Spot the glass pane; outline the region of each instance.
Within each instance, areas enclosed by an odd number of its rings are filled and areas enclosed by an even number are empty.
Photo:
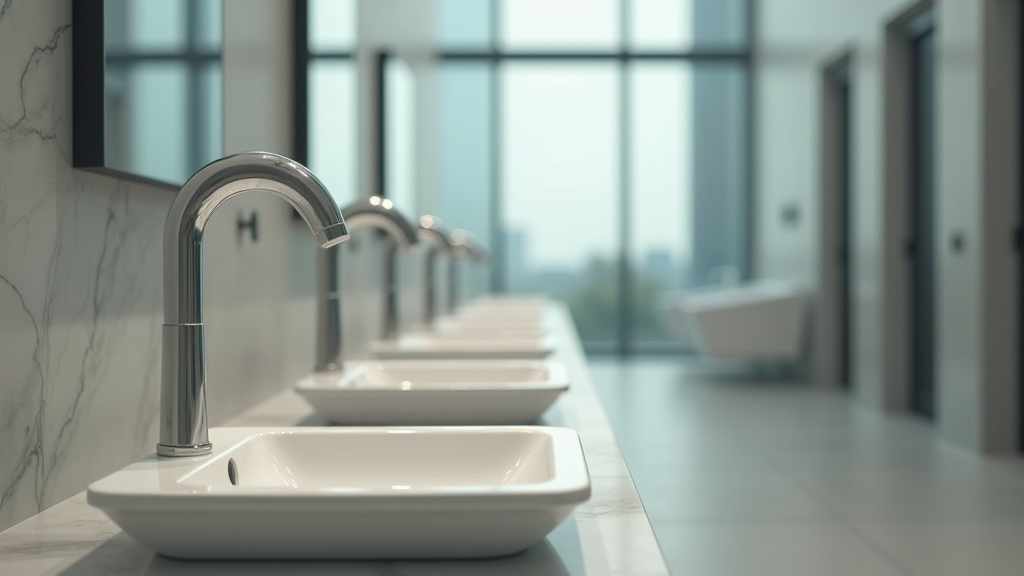
[[[310,0],[308,6],[308,16],[309,50],[314,53],[337,51],[349,51],[354,48],[356,33],[356,23],[357,13],[356,0]]]
[[[663,341],[671,339],[663,327],[658,308],[659,295],[662,291],[682,288],[687,282],[693,254],[693,91],[693,75],[689,63],[634,63],[629,70],[631,143],[630,162],[631,236],[630,240],[633,281],[632,307],[633,337],[639,341]]]
[[[739,49],[747,46],[748,0],[629,0],[630,15],[629,48],[635,50],[689,51],[696,49]]]
[[[197,3],[198,13],[195,21],[197,25],[196,36],[196,49],[214,51],[220,52],[222,46],[223,26],[223,9],[221,0],[204,0]]]
[[[177,0],[155,2],[151,0],[127,0],[126,11],[126,50],[136,52],[171,51],[183,51],[187,44],[187,0]]]
[[[119,80],[108,87],[106,123],[112,134],[117,133],[119,137],[108,139],[109,144],[106,150],[109,167],[173,183],[183,182],[195,171],[190,162],[188,98],[186,90],[188,71],[186,65],[179,63],[149,63],[144,66],[133,66],[110,71]],[[153,138],[153,134],[159,134],[160,138]]]
[[[692,9],[691,2],[687,0],[630,0],[630,30],[629,47],[633,49],[645,49],[679,50],[692,48]]]
[[[358,199],[356,180],[356,79],[354,63],[346,60],[313,60],[309,67],[309,167],[325,184],[338,204],[344,206]]]
[[[395,206],[405,214],[414,215],[418,213],[416,190],[416,95],[415,78],[412,70],[406,63],[396,57],[388,57],[385,66],[385,92],[384,96],[385,114],[385,196],[393,201]]]
[[[725,48],[744,48],[748,46],[748,7],[751,0],[690,0],[692,12],[691,22],[692,26],[692,47],[704,49]]]
[[[223,78],[221,62],[217,62],[203,66],[198,76],[200,127],[199,133],[195,136],[198,147],[198,156],[199,164],[204,165],[223,156]],[[195,166],[196,171],[202,166]]]
[[[437,6],[438,16],[438,33],[440,45],[444,49],[466,49],[485,50],[491,48],[491,15],[492,2],[488,0],[440,0]]]
[[[509,50],[580,49],[618,50],[620,46],[619,0],[502,0],[502,47]]]
[[[692,116],[693,120],[692,141],[701,145],[693,146],[692,201],[693,219],[691,283],[696,285],[721,282],[729,278],[747,277],[748,209],[747,197],[748,183],[746,144],[748,138],[747,91],[748,76],[745,67],[739,64],[705,64],[693,66]]]
[[[492,84],[493,68],[487,63],[445,63],[439,68],[438,87],[438,115],[439,215],[450,227],[470,230],[490,245],[491,239],[492,181]],[[476,294],[490,290],[489,275],[484,267],[474,266],[464,282],[462,294]]]
[[[511,292],[545,292],[568,303],[584,342],[607,342],[617,339],[619,215],[619,69],[616,63],[549,63],[514,62],[502,65],[502,172],[506,278]]]

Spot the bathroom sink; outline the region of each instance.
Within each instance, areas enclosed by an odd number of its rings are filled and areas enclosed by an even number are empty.
[[[544,312],[549,300],[542,298],[491,298],[477,301],[463,306],[460,311],[466,313],[485,313],[490,312],[501,313],[505,312],[520,313],[530,313],[539,314]]]
[[[459,312],[451,316],[457,321],[511,322],[526,323],[539,323],[543,321],[544,317],[543,311],[539,310],[518,310],[510,309],[506,310],[492,309],[480,309],[476,310],[468,310]]]
[[[209,430],[213,448],[210,455],[184,458],[147,457],[90,485],[87,502],[101,509],[129,535],[162,555],[187,559],[321,559],[482,558],[516,553],[538,542],[590,496],[590,480],[578,435],[568,428],[528,427],[225,428]]]
[[[500,322],[526,324],[530,323],[535,324],[543,323],[546,315],[546,307],[539,305],[482,305],[478,304],[464,307],[450,316],[454,322]]]
[[[522,424],[536,420],[568,387],[568,372],[563,364],[547,361],[495,360],[395,360],[357,364],[343,372],[313,374],[297,383],[294,389],[322,415],[337,424],[390,425],[431,424]]]
[[[384,340],[372,342],[369,347],[370,354],[379,359],[544,359],[555,349],[556,340],[549,336],[538,337],[497,339],[466,336],[439,337],[431,333],[416,333],[400,336],[394,340]]]
[[[550,330],[550,326],[548,322],[542,319],[518,318],[481,318],[463,319],[448,318],[437,321],[431,331],[438,334],[472,333],[501,332],[519,338],[541,336],[548,334]]]
[[[484,324],[450,324],[445,326],[440,326],[428,335],[435,338],[444,339],[472,339],[509,340],[542,339],[547,335],[547,331],[539,326],[517,326],[499,325],[491,326]]]

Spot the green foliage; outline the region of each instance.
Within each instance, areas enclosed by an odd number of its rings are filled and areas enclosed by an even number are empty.
[[[618,337],[619,309],[619,292],[617,263],[601,259],[592,259],[587,268],[587,279],[583,285],[565,296],[583,341],[592,342],[607,342],[616,341]],[[632,288],[632,314],[634,323],[632,329],[634,341],[663,341],[670,338],[663,325],[658,307],[659,294],[663,289],[658,281],[651,278],[634,276]]]

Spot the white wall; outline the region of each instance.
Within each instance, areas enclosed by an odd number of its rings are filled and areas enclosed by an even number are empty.
[[[918,3],[904,0],[761,0],[757,5],[755,49],[755,181],[756,199],[755,264],[758,276],[796,279],[820,289],[834,246],[823,243],[822,165],[823,69],[844,53],[852,52],[854,85],[853,104],[854,341],[853,374],[855,395],[866,404],[882,410],[905,410],[907,394],[906,265],[902,255],[907,234],[902,159],[896,144],[905,114],[894,107],[900,96],[895,41],[886,37],[886,27]],[[939,0],[935,2],[937,23],[937,111],[938,277],[938,428],[951,439],[978,449],[1001,450],[1014,446],[1016,425],[1016,263],[1010,242],[1017,212],[1017,183],[1014,165],[1017,152],[1016,26],[1019,3],[1013,0]],[[824,386],[834,384],[836,354],[823,348],[832,344],[827,311],[836,304],[831,293],[819,290],[816,301],[815,375]],[[786,227],[779,216],[782,205],[793,201],[800,206],[802,217],[797,227]],[[951,251],[949,238],[956,232],[967,238],[963,253]]]

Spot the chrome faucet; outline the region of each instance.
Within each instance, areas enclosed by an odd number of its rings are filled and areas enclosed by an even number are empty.
[[[450,240],[450,235],[439,218],[435,216],[425,215],[420,217],[419,226],[419,236],[421,240],[426,241],[431,245],[426,257],[425,296],[425,320],[428,325],[432,323],[437,313],[435,278],[436,255],[440,252],[444,253],[448,258],[450,268],[452,264],[452,257],[454,253],[454,248]]]
[[[189,179],[174,198],[166,220],[164,232],[164,309],[160,436],[156,454],[162,456],[194,456],[209,453],[212,447],[208,437],[204,330],[202,315],[202,243],[204,229],[212,213],[225,201],[239,194],[251,191],[270,192],[288,201],[306,221],[320,247],[327,248],[348,239],[348,233],[340,210],[325,187],[307,168],[285,157],[266,152],[249,152],[226,157],[208,164]]]
[[[460,258],[467,259],[472,262],[482,264],[489,262],[491,256],[480,239],[473,233],[460,229],[456,229],[450,233],[450,242],[453,247],[454,255]],[[457,262],[454,258],[449,264],[448,297],[448,313],[454,313],[458,302],[458,273]]]
[[[376,195],[345,207],[342,211],[347,227],[351,231],[366,228],[373,228],[384,231],[390,240],[387,250],[384,281],[386,292],[384,328],[385,338],[392,338],[397,332],[397,296],[394,269],[397,249],[410,247],[418,242],[417,229],[395,209],[391,201]],[[343,367],[342,350],[341,294],[339,275],[339,264],[340,248],[332,248],[318,253],[317,332],[317,352],[314,370],[318,372],[339,370]]]

